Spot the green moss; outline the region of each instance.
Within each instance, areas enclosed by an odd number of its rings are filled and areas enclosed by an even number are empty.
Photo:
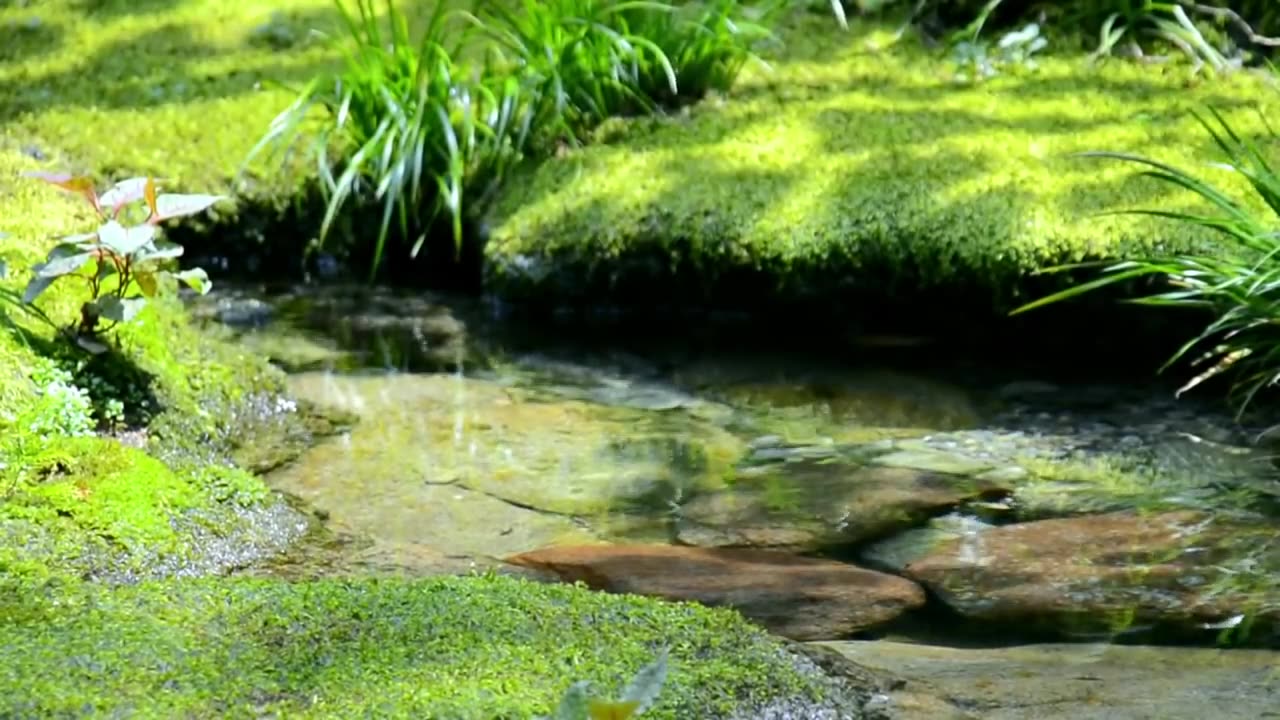
[[[1280,109],[1280,96],[1249,72],[1197,81],[1184,64],[1153,65],[1121,62],[1092,66],[1080,56],[1047,57],[1036,72],[1015,69],[979,85],[957,84],[946,60],[910,41],[880,48],[881,29],[871,26],[833,41],[831,27],[820,23],[789,35],[793,55],[745,79],[726,101],[704,103],[682,117],[631,122],[601,142],[545,164],[512,186],[500,205],[487,246],[487,281],[495,291],[519,299],[652,298],[655,285],[672,301],[767,302],[777,299],[848,297],[858,291],[906,298],[936,288],[962,288],[1003,309],[1019,299],[1026,273],[1040,266],[1173,245],[1187,247],[1206,241],[1169,222],[1128,216],[1096,217],[1097,212],[1143,206],[1169,209],[1193,205],[1192,198],[1136,175],[1136,165],[1070,156],[1081,151],[1119,149],[1201,169],[1216,157],[1207,135],[1187,111],[1209,102],[1227,110],[1242,132],[1260,132],[1261,120],[1245,106],[1259,105],[1269,115]],[[1209,177],[1237,189],[1228,173],[1204,169]]]
[[[291,100],[290,91],[276,84],[300,85],[332,60],[332,54],[307,32],[313,27],[330,28],[336,18],[329,0],[287,0],[266,6],[244,0],[190,0],[142,6],[130,0],[55,0],[38,5],[8,4],[0,10],[0,25],[20,28],[38,20],[39,31],[13,33],[0,70],[6,112],[0,119],[15,151],[24,145],[57,162],[102,175],[154,172],[179,188],[224,191],[246,153],[273,116]],[[263,31],[270,28],[284,29],[288,42],[264,42]],[[29,225],[21,222],[12,232],[24,232]],[[8,171],[0,182],[11,182]]]
[[[88,533],[128,548],[163,547],[172,543],[175,533],[168,520],[174,514],[196,506],[200,498],[192,486],[176,477],[166,465],[142,452],[112,440],[93,437],[66,437],[53,440],[32,468],[32,481],[16,485],[0,508],[0,518],[34,520],[47,527],[67,526],[63,532]]]
[[[91,597],[74,614],[0,625],[0,715],[48,717],[74,713],[139,717],[263,717],[526,718],[551,711],[554,700],[575,680],[590,680],[602,691],[614,693],[663,646],[671,646],[671,671],[658,705],[645,718],[717,718],[737,709],[788,697],[816,702],[831,692],[816,676],[800,670],[782,646],[732,612],[493,576],[464,578],[332,580],[297,583],[245,579],[151,583]]]
[[[10,313],[27,332],[0,332],[0,479],[16,490],[0,503],[2,581],[24,583],[49,576],[153,574],[222,537],[258,542],[246,528],[246,512],[282,519],[262,507],[267,491],[260,481],[226,465],[232,459],[253,467],[265,453],[277,464],[307,432],[299,417],[278,401],[283,375],[217,332],[192,327],[176,297],[156,301],[140,316],[111,335],[112,353],[91,358],[55,339],[51,330]],[[328,27],[333,10],[328,0],[302,0],[272,4],[191,0],[160,5],[112,0],[57,0],[37,5],[7,3],[0,6],[0,21],[6,40],[0,51],[0,193],[0,257],[10,261],[5,287],[22,290],[31,264],[42,258],[55,238],[95,227],[85,203],[20,174],[31,169],[90,173],[101,185],[133,174],[154,174],[165,189],[180,192],[233,192],[232,179],[245,155],[275,113],[290,101],[290,92],[262,81],[300,81],[331,60],[330,53],[306,34],[312,26]],[[85,299],[84,288],[64,279],[41,297],[40,306],[58,323],[69,323]],[[237,189],[255,198],[290,196],[299,178],[279,173]],[[145,453],[106,439],[67,439],[63,436],[123,425],[147,443]],[[30,369],[61,372],[55,384]]]
[[[212,538],[244,543],[250,548],[270,544],[271,538],[261,537],[268,520],[280,520],[270,511],[269,494],[257,477],[236,468],[212,465],[188,468],[178,472],[156,458],[111,438],[55,436],[44,440],[38,453],[27,455],[19,473],[8,468],[0,477],[0,589],[22,588],[25,593],[80,577],[113,580],[163,575],[180,568],[210,570],[226,564]],[[252,512],[263,514],[264,518],[252,518]]]

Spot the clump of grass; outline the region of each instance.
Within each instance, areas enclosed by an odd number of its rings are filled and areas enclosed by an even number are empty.
[[[386,0],[381,21],[374,0],[354,0],[354,10],[335,0],[343,19],[343,67],[315,78],[271,124],[248,158],[306,137],[328,204],[318,233],[323,243],[343,209],[352,203],[377,202],[382,210],[369,277],[376,275],[393,226],[406,241],[413,237],[410,255],[417,256],[428,232],[441,217],[450,221],[456,250],[460,250],[466,220],[481,215],[513,166],[530,154],[563,140],[578,141],[608,117],[652,112],[730,87],[751,55],[754,42],[770,34],[764,25],[750,20],[739,0],[676,3],[652,0],[567,0],[508,2],[481,0],[469,11],[436,5],[424,28],[415,35],[392,0]],[[781,7],[779,0],[769,0],[760,17]]]
[[[538,116],[541,125],[576,140],[608,117],[654,112],[663,107],[701,98],[710,90],[727,90],[751,56],[754,42],[772,35],[765,25],[747,18],[738,0],[718,0],[678,4],[640,0],[552,0],[548,2],[525,0],[516,8],[501,0],[480,0],[477,13],[467,16],[493,44],[508,66],[521,74],[543,103]],[[774,1],[756,11],[762,20],[781,6]]]
[[[1173,48],[1188,57],[1198,67],[1223,72],[1260,57],[1271,55],[1280,44],[1280,10],[1272,0],[1077,0],[1052,3],[1021,0],[860,0],[856,3],[861,9],[910,7],[913,18],[927,19],[926,25],[961,26],[948,34],[952,46],[965,38],[991,20],[993,27],[1007,28],[1032,22],[1048,26],[1055,38],[1059,33],[1080,36],[1093,46],[1092,54],[1096,60],[1122,53],[1134,57],[1148,57],[1149,53]]]
[[[341,0],[335,0],[345,26],[344,63],[340,70],[314,78],[273,122],[250,154],[250,160],[266,148],[309,136],[310,151],[328,201],[319,236],[325,239],[342,209],[351,201],[371,199],[382,204],[382,217],[376,240],[373,272],[377,270],[393,220],[405,238],[422,231],[444,212],[451,218],[455,238],[460,241],[467,202],[482,194],[476,185],[498,181],[520,156],[531,118],[526,90],[513,78],[481,73],[469,75],[459,62],[468,35],[452,31],[446,6],[438,4],[416,39],[410,32],[408,18],[387,0],[385,30],[372,0],[355,0],[354,12]],[[323,119],[312,125],[313,108],[325,110]],[[419,234],[413,244],[414,255],[419,251],[425,235]]]
[[[1118,159],[1148,167],[1140,174],[1189,190],[1208,202],[1216,212],[1205,214],[1156,209],[1135,209],[1121,212],[1151,215],[1214,230],[1229,240],[1224,251],[1210,255],[1191,253],[1146,256],[1108,264],[1100,277],[1017,308],[1015,314],[1108,286],[1152,276],[1166,280],[1168,289],[1131,301],[1149,306],[1209,309],[1217,318],[1169,359],[1162,371],[1198,348],[1208,347],[1195,361],[1209,366],[1178,390],[1185,391],[1229,369],[1235,376],[1230,393],[1242,413],[1259,392],[1280,382],[1280,175],[1257,143],[1236,133],[1217,110],[1209,109],[1213,122],[1200,113],[1194,114],[1225,155],[1225,161],[1216,166],[1242,176],[1271,212],[1259,215],[1212,184],[1178,168],[1147,158],[1119,152],[1090,152],[1083,156]],[[1098,264],[1090,263],[1048,268],[1048,273]],[[1269,132],[1272,140],[1280,140],[1274,131]]]

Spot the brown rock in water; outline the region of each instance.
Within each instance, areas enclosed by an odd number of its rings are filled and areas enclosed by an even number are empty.
[[[581,581],[595,590],[644,595],[732,608],[775,633],[797,640],[838,638],[886,622],[926,602],[922,589],[908,580],[846,564],[776,552],[745,549],[716,549],[661,545],[555,546],[508,557],[508,563],[551,572],[567,582]]]
[[[1280,584],[1266,580],[1280,570],[1280,529],[1273,524],[1213,519],[1204,513],[1181,511],[1155,514],[1118,513],[1049,520],[1005,526],[946,542],[931,554],[905,567],[906,575],[922,583],[961,614],[981,620],[1047,623],[1060,630],[1088,633],[1129,630],[1155,625],[1170,629],[1210,632],[1204,625],[1234,622],[1242,614],[1253,614],[1260,631],[1280,620]]]

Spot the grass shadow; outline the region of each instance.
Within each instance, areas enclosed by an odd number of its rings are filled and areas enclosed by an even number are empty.
[[[109,18],[123,16],[147,14],[155,14],[171,11],[176,7],[182,4],[185,0],[75,0],[72,4],[75,10],[94,18]]]
[[[0,31],[5,37],[5,42],[0,45],[0,64],[53,54],[62,50],[65,42],[65,28],[59,24],[46,23],[38,16],[34,15],[28,18],[0,22]]]
[[[0,84],[0,93],[9,99],[0,115],[0,123],[25,114],[37,114],[73,107],[104,109],[146,109],[161,104],[240,96],[256,91],[264,80],[288,85],[301,83],[329,66],[332,60],[308,54],[309,60],[297,63],[300,54],[282,50],[251,58],[245,65],[232,62],[241,53],[201,39],[192,25],[172,24],[151,30],[140,36],[117,39],[64,69],[34,73]],[[219,69],[203,70],[207,64],[217,65]]]

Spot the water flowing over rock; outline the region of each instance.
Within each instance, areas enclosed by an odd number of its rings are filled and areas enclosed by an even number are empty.
[[[597,590],[618,593],[631,593],[733,608],[777,634],[796,640],[840,638],[884,623],[926,602],[922,589],[908,580],[837,562],[761,550],[696,548],[664,545],[601,545],[549,547],[507,558],[511,564],[551,572],[568,582],[580,581]]]
[[[861,666],[901,677],[900,687],[889,692],[887,705],[894,720],[948,720],[967,716],[984,720],[1247,720],[1278,716],[1280,677],[1275,652],[1176,647],[1117,646],[1094,644],[1042,644],[1003,648],[957,648],[885,641],[838,641],[812,644],[837,651]],[[929,701],[932,693],[952,701],[952,708]],[[959,714],[953,706],[966,707],[972,714]]]
[[[771,548],[803,551],[850,545],[908,528],[971,498],[1002,495],[1005,491],[995,484],[962,476],[897,467],[866,466],[838,457],[818,458],[797,457],[790,461],[743,469],[720,491],[696,496],[680,507],[676,538],[688,545]]]
[[[1280,530],[1271,523],[1217,519],[1202,513],[1185,511],[1155,514],[1120,513],[1049,520],[998,527],[944,542],[935,552],[906,566],[905,574],[927,586],[945,603],[969,618],[1006,623],[1047,624],[1064,632],[1086,634],[1156,629],[1207,635],[1239,623],[1252,634],[1240,639],[1265,642],[1280,618],[1280,586],[1274,579],[1280,567]]]
[[[270,475],[269,482],[327,514],[335,530],[378,537],[393,543],[417,543],[452,556],[500,556],[556,542],[582,542],[609,535],[609,522],[602,520],[589,530],[580,518],[636,512],[649,525],[656,506],[661,512],[672,493],[717,477],[745,451],[745,443],[717,428],[680,416],[652,417],[644,411],[569,400],[540,399],[491,381],[442,375],[339,376],[306,372],[291,377],[291,387],[298,396],[322,406],[352,413],[360,419],[349,432],[313,447],[299,461]],[[619,517],[613,525],[626,526],[626,518]]]
[[[951,513],[931,519],[919,527],[910,529],[859,549],[858,556],[862,562],[872,567],[900,574],[910,564],[925,557],[938,550],[946,543],[987,531],[994,526],[974,517],[957,513]]]

